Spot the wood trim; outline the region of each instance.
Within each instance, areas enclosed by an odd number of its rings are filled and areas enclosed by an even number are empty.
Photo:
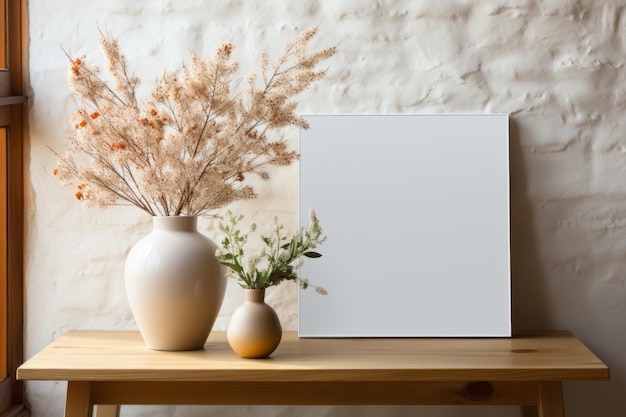
[[[25,54],[22,54],[25,50],[27,35],[25,31],[26,27],[25,22],[26,16],[24,12],[27,10],[26,5],[26,0],[7,0],[7,16],[10,27],[8,28],[13,36],[9,36],[7,44],[8,48],[8,55],[7,66],[10,70],[11,78],[11,95],[21,95],[24,90],[25,62]]]
[[[8,30],[6,67],[9,71],[2,71],[9,76],[9,90],[0,101],[0,121],[8,128],[6,149],[7,171],[7,287],[8,294],[7,307],[7,326],[8,342],[7,347],[8,383],[11,389],[4,392],[10,393],[11,407],[0,414],[1,417],[26,415],[27,412],[23,405],[23,384],[16,379],[16,370],[23,360],[23,229],[24,220],[23,176],[25,136],[26,129],[24,117],[24,105],[19,104],[25,102],[24,92],[27,78],[26,54],[28,34],[26,0],[6,0],[7,26]]]
[[[10,75],[9,71],[3,69],[1,70],[0,71],[0,96],[9,96],[11,93],[11,88]]]
[[[520,406],[520,411],[521,417],[538,417],[538,407],[532,406],[522,406],[521,408]]]
[[[12,382],[10,378],[6,378],[0,382],[0,417],[22,417],[31,415],[23,404],[16,404],[12,402],[11,395],[11,386],[10,386]]]
[[[6,378],[0,381],[0,415],[2,415],[2,412],[7,409],[12,405],[11,392],[11,378]]]
[[[23,96],[7,96],[3,97],[0,97],[0,106],[19,104],[25,103],[27,100],[27,98]]]
[[[9,375],[12,379],[12,397],[14,404],[23,402],[22,384],[16,380],[16,371],[23,361],[23,257],[24,239],[23,235],[24,221],[23,163],[23,139],[21,134],[17,135],[13,134],[9,130],[9,140],[7,144],[7,175],[9,179],[7,189],[7,216],[8,220],[7,235],[7,248],[8,312],[7,330],[9,335],[8,352],[8,359]],[[23,120],[23,106],[11,106],[11,126],[22,126]]]
[[[0,31],[0,68],[5,68],[7,60],[7,53],[6,36],[5,31]],[[0,16],[5,16],[6,9],[6,5],[4,0],[0,0]],[[3,27],[7,23],[5,19],[5,22],[3,22]]]
[[[30,413],[23,404],[14,404],[0,414],[3,417],[26,417],[30,416]]]
[[[7,219],[7,136],[7,129],[0,126],[0,218],[4,221],[0,221],[0,268],[6,271],[7,265],[7,222],[3,219]],[[7,342],[8,332],[4,331],[0,333],[0,378],[4,378],[8,375],[7,350]],[[8,285],[0,285],[0,305],[8,305]],[[7,329],[7,320],[8,308],[4,309],[0,309],[0,328]]]
[[[10,106],[0,106],[0,127],[5,127],[9,125],[10,123],[10,114],[11,114],[10,110]]]

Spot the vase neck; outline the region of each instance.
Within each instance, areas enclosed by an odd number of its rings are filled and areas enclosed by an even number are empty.
[[[153,229],[156,230],[183,231],[193,232],[197,231],[197,216],[153,216]]]
[[[264,301],[265,289],[245,289],[244,292],[244,300],[247,302],[256,302],[263,303]]]

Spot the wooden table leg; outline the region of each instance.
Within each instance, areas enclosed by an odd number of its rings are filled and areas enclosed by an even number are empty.
[[[89,382],[81,381],[68,381],[65,411],[64,417],[92,417],[92,407],[90,403],[90,396],[91,386]]]
[[[108,405],[98,404],[100,405],[96,405],[95,417],[119,417],[120,410],[120,406],[118,405],[112,405],[106,404]]]
[[[563,401],[562,386],[561,382],[541,382],[539,385],[539,400],[538,411],[539,417],[564,417],[564,406]]]

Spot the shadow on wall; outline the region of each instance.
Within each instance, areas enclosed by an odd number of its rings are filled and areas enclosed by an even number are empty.
[[[509,133],[510,137],[510,209],[512,297],[512,332],[532,330],[572,330],[555,327],[551,300],[547,286],[549,277],[545,274],[539,255],[539,244],[531,199],[527,194],[527,174],[524,162],[524,150],[522,146],[518,126],[510,119]],[[595,348],[594,352],[608,365],[611,372],[610,382],[564,382],[564,391],[566,414],[574,416],[616,416],[615,412],[626,403],[624,395],[626,391],[626,373],[622,363],[612,363]],[[593,336],[594,330],[589,328],[588,338]]]
[[[550,308],[544,275],[540,266],[538,242],[534,227],[535,223],[530,200],[527,194],[527,174],[525,169],[519,129],[514,120],[510,118],[509,125],[510,149],[509,154],[510,176],[510,211],[511,255],[512,327],[513,331],[536,330],[548,330],[550,321]]]

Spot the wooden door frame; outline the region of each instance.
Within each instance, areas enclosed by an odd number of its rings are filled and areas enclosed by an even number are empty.
[[[26,0],[0,0],[5,2],[7,16],[6,27],[9,34],[6,45],[8,57],[8,69],[1,72],[0,79],[0,125],[7,127],[6,160],[6,181],[7,265],[6,275],[7,285],[7,359],[8,377],[0,382],[0,417],[8,416],[15,417],[29,415],[23,404],[23,386],[15,377],[16,370],[23,360],[23,284],[24,220],[24,150],[27,144],[27,129],[24,116],[26,107],[27,63],[26,57],[28,33]]]

